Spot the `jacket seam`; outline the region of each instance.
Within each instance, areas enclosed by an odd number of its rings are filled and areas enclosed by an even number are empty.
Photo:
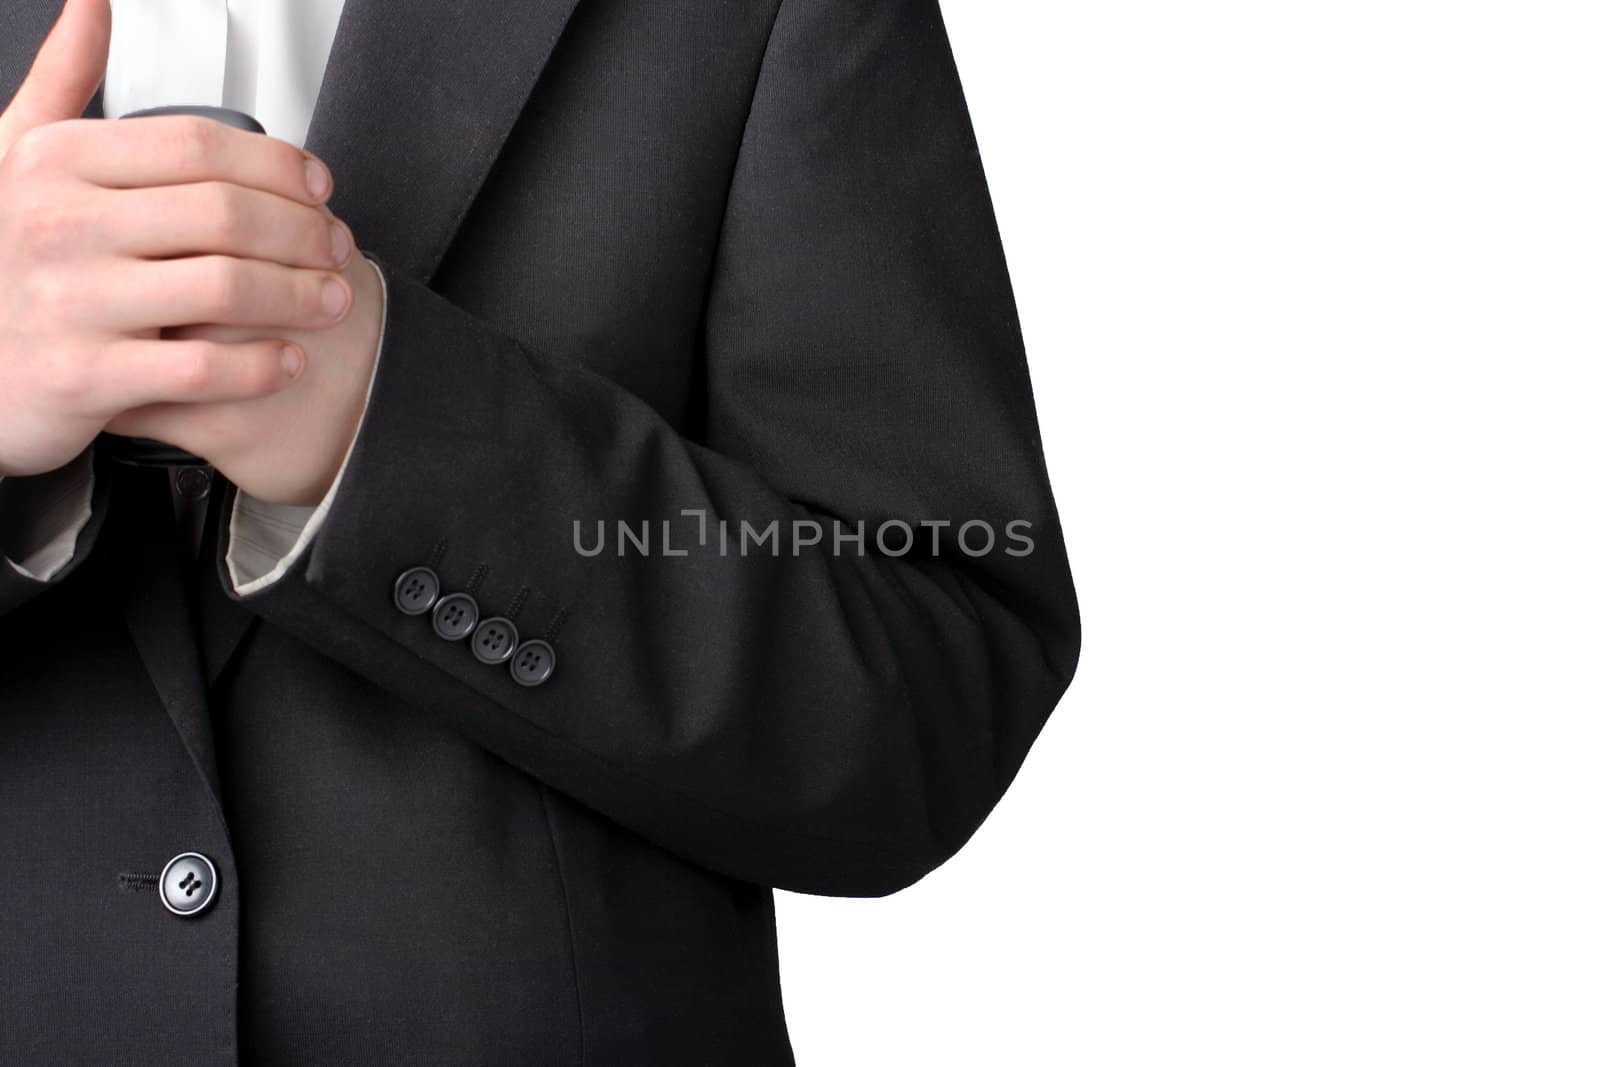
[[[588,1062],[587,1049],[587,1031],[584,1017],[574,922],[567,880],[549,809],[549,788],[541,781],[535,778],[540,797],[540,808],[550,846],[562,899],[562,907],[568,935],[570,964],[572,973],[574,1002],[578,1023],[579,1049],[579,1061],[580,1067]]]

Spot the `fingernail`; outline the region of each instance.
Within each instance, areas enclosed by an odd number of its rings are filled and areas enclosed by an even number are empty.
[[[332,255],[336,263],[342,267],[348,262],[352,252],[352,243],[344,226],[337,221],[330,225]]]
[[[304,355],[297,346],[287,345],[282,348],[282,365],[287,378],[296,379],[304,368]]]
[[[316,159],[307,159],[305,166],[307,187],[310,194],[314,199],[321,200],[330,193],[332,184],[332,177],[326,166]]]
[[[337,280],[330,278],[323,283],[321,296],[323,308],[327,315],[336,318],[342,315],[345,310],[348,298],[346,287]]]

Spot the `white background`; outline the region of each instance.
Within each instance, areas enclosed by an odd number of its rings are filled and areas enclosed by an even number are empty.
[[[1600,1064],[1600,598],[1596,407],[1600,396],[1600,9],[1591,3],[1392,0],[1048,3],[1037,0],[945,0],[944,9],[969,95],[1016,284],[1055,486],[1082,602],[1085,640],[1080,673],[1005,800],[963,853],[910,890],[879,901],[779,899],[786,999],[802,1065],[1478,1065]]]

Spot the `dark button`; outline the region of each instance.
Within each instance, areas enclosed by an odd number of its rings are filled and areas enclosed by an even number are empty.
[[[402,613],[413,616],[425,614],[433,608],[438,598],[440,587],[438,576],[429,567],[419,566],[405,571],[397,581],[394,588],[394,603]]]
[[[554,649],[545,641],[536,639],[527,641],[517,647],[510,659],[510,671],[513,678],[518,684],[528,687],[536,687],[547,681],[553,673],[555,662]]]
[[[433,609],[433,628],[438,635],[448,641],[459,641],[472,633],[479,619],[479,608],[473,597],[464,593],[455,593],[441,599]]]
[[[175,475],[175,488],[179,496],[187,500],[201,500],[207,496],[211,487],[212,479],[210,469],[205,467],[185,467],[178,470]]]
[[[498,665],[507,661],[512,655],[518,644],[518,632],[511,620],[501,617],[496,617],[482,622],[474,633],[471,644],[473,654],[479,661],[489,665]]]
[[[206,910],[214,902],[218,881],[216,869],[208,858],[198,853],[182,853],[169,860],[162,872],[159,882],[159,893],[163,904],[171,913],[183,917],[193,917]]]

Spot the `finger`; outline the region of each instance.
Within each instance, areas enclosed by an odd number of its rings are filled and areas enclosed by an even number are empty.
[[[111,13],[108,0],[67,0],[53,27],[36,56],[27,76],[17,91],[2,120],[4,129],[0,137],[0,156],[24,132],[35,127],[80,116],[105,73],[111,34]]]
[[[249,400],[272,395],[291,385],[305,369],[305,354],[299,346],[277,339],[233,343],[199,340],[182,341],[126,339],[110,344],[96,356],[85,406],[89,411],[111,413],[157,404],[196,404]]]
[[[211,255],[164,260],[114,261],[111,266],[85,269],[91,283],[84,288],[96,295],[81,314],[108,332],[121,333],[195,324],[265,327],[287,331],[327,328],[345,318],[354,295],[349,284],[337,273],[288,267],[257,260]]]
[[[108,188],[136,188],[216,181],[252,188],[310,205],[324,203],[332,193],[333,178],[325,164],[287,142],[261,134],[236,129],[202,116],[160,115],[110,121],[89,119],[65,122],[52,129],[53,150],[59,153],[62,167],[86,181]]]
[[[215,254],[305,268],[341,269],[354,253],[354,240],[347,226],[326,214],[323,209],[254,189],[221,182],[204,182],[182,185],[112,191],[102,194],[95,209],[103,226],[115,231],[111,243],[113,250],[132,257],[161,258]]]

